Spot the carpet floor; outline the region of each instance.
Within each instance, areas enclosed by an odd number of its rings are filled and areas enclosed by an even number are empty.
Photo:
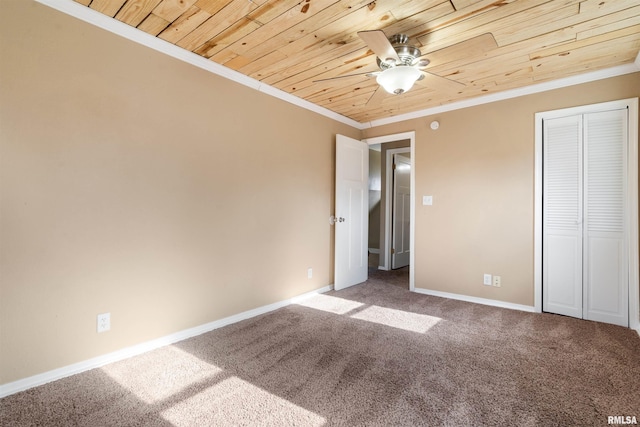
[[[326,293],[249,320],[243,321],[163,348],[0,399],[0,424],[6,426],[298,426],[607,426],[609,416],[635,416],[640,420],[640,336],[627,328],[548,314],[533,314],[412,293],[400,285],[407,272],[397,271],[394,281],[375,271],[366,283],[341,291]]]

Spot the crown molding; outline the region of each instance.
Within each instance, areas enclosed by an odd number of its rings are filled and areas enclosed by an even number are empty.
[[[628,64],[528,86],[441,105],[439,106],[368,122],[359,122],[339,114],[252,78],[158,38],[80,4],[72,0],[34,0],[37,2],[125,38],[235,82],[308,110],[358,129],[362,130],[451,111],[542,92],[640,71],[640,51],[633,63]]]

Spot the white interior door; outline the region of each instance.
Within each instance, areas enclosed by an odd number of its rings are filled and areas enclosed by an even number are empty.
[[[368,269],[368,147],[366,143],[341,135],[336,136],[336,159],[335,242],[335,262],[334,289],[339,290],[366,281]]]
[[[629,293],[627,229],[627,179],[628,111],[624,109],[543,120],[543,168],[543,309],[550,312],[625,326],[629,324],[628,308]]]
[[[394,154],[393,181],[393,222],[392,264],[392,268],[395,269],[408,266],[410,262],[410,228],[411,176],[411,163],[410,159],[400,154]]]
[[[584,260],[583,275],[584,279],[583,316],[586,319],[621,325],[628,326],[628,261],[626,235],[627,153],[627,109],[584,114],[584,142],[585,169],[584,192]]]
[[[582,175],[582,116],[572,116],[544,121],[544,128],[543,221],[543,310],[553,313],[582,318],[582,291],[583,287],[582,272]]]

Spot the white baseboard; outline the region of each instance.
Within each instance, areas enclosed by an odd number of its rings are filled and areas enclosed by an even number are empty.
[[[330,285],[313,291],[282,301],[260,307],[202,325],[188,329],[156,339],[142,343],[87,360],[22,379],[12,382],[0,385],[0,398],[63,378],[125,359],[165,346],[247,319],[255,317],[301,301],[312,296],[332,290],[334,286]]]
[[[369,253],[378,254],[380,253],[380,249],[378,248],[368,248],[368,251]]]
[[[457,294],[431,290],[420,288],[415,288],[413,292],[434,296],[458,300],[475,303],[492,306],[528,312],[537,312],[533,306],[529,306],[505,302],[503,301],[488,299]],[[629,329],[635,330],[640,337],[640,325],[631,324]]]
[[[496,300],[482,298],[452,293],[431,290],[420,288],[415,288],[413,292],[434,296],[458,300],[503,308],[504,308],[529,312],[535,312],[535,308],[532,306],[517,304]]]

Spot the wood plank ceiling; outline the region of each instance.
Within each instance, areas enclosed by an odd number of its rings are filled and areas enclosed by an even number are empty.
[[[640,0],[630,0],[366,0],[74,0],[84,5],[145,32],[251,77],[359,122],[373,121],[470,98],[633,62],[640,49]],[[318,82],[323,79],[360,73],[379,71],[375,55],[357,35],[357,31],[382,29],[388,35],[407,34],[410,44],[418,47],[430,63],[424,70],[429,73],[409,91],[400,95],[391,95],[378,88],[375,77],[361,75]]]

